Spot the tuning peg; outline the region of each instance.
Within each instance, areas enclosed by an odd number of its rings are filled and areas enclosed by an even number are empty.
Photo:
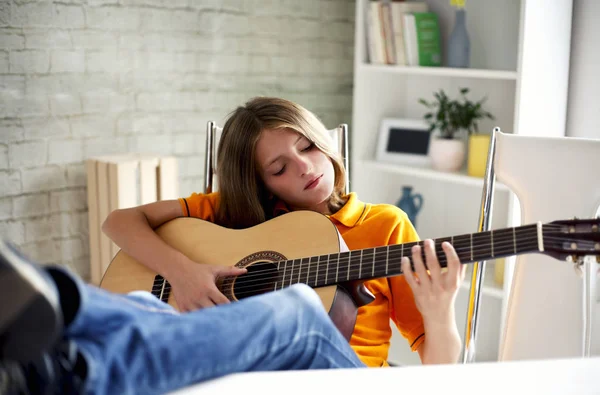
[[[570,255],[566,257],[566,261],[569,262],[573,263],[573,267],[575,272],[579,278],[583,278],[584,277],[583,266],[584,260],[582,257],[575,255]]]
[[[583,279],[584,275],[582,267],[578,265],[574,265],[574,270],[577,276],[581,279]]]

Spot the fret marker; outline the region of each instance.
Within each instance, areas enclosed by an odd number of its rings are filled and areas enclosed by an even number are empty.
[[[315,288],[317,285],[318,277],[319,273],[320,257],[320,255],[318,258],[316,271],[315,280]],[[308,273],[307,275],[307,285],[308,283]]]
[[[325,284],[327,284],[328,274],[329,267],[329,263],[331,256],[331,254],[329,254],[327,260],[326,270],[325,277]]]
[[[159,298],[162,302],[163,300],[163,298],[165,287],[166,282],[163,282],[160,293],[160,296]]]
[[[285,278],[286,274],[287,266],[288,261],[285,261],[284,272],[283,271],[282,282],[282,286],[282,290],[285,284]]]
[[[473,258],[473,235],[471,232],[470,236],[470,240],[471,252],[471,261],[475,260]]]
[[[281,261],[278,261],[277,266],[277,273],[279,274],[280,269]],[[274,290],[277,290],[277,282],[275,282],[275,285]]]
[[[290,283],[289,285],[291,286],[293,282],[292,283],[293,279],[293,271],[295,267],[295,262],[297,260],[292,261],[292,271],[290,273]]]
[[[373,256],[372,273],[372,277],[376,277],[374,276],[375,262],[375,254],[376,250],[374,249],[373,249]]]
[[[389,257],[389,244],[386,249],[386,276],[388,273]]]
[[[543,252],[544,251],[544,247],[542,229],[542,225],[541,221],[538,221],[537,223],[538,241],[538,248],[540,252]]]
[[[351,256],[352,252],[350,252],[348,256],[347,274],[347,280],[349,280],[349,276],[351,267],[350,260],[351,262]]]
[[[363,250],[361,250],[361,253],[359,263],[359,273],[358,278],[362,278],[362,271],[363,255]]]

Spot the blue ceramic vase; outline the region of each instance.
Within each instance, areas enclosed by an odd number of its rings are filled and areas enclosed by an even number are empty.
[[[413,188],[410,186],[402,186],[402,194],[399,200],[396,205],[402,210],[406,213],[414,227],[416,228],[416,217],[422,206],[423,198],[421,194],[416,193],[412,193]]]

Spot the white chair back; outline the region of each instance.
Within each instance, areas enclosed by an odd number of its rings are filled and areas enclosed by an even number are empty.
[[[543,254],[529,254],[515,257],[512,279],[509,271],[505,278],[510,286],[506,307],[505,320],[499,352],[499,361],[587,356],[591,354],[594,310],[598,310],[600,305],[595,302],[597,258],[587,259],[582,269],[583,279],[571,265]],[[535,137],[501,133],[497,127],[493,134],[488,159],[488,171],[483,191],[493,193],[493,178],[509,187],[519,200],[514,211],[521,216],[512,220],[513,225],[577,218],[591,218],[597,216],[600,205],[600,140],[566,137]],[[487,200],[482,198],[482,217],[491,216],[492,205],[490,193]],[[472,284],[474,290],[476,281],[474,276]]]
[[[516,257],[511,289],[507,305],[506,322],[499,354],[499,360],[575,357],[590,353],[592,326],[592,307],[596,276],[591,274],[591,266],[598,266],[594,261],[586,260],[587,272],[582,281],[572,266],[545,255],[535,254]],[[499,133],[497,137],[497,153],[495,167],[497,179],[509,187],[519,198],[522,223],[547,222],[558,219],[589,218],[597,215],[600,204],[600,140],[564,137],[544,138]]]

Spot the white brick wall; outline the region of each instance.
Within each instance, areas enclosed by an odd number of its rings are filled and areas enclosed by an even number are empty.
[[[58,0],[54,1],[0,0],[0,236],[9,237],[31,256],[45,263],[56,262],[69,266],[88,278],[88,232],[85,172],[83,162],[87,157],[126,151],[154,151],[179,157],[181,196],[200,190],[202,185],[205,126],[208,119],[220,122],[236,106],[255,95],[275,95],[295,100],[316,112],[329,127],[350,121],[351,110],[354,16],[354,0]]]

